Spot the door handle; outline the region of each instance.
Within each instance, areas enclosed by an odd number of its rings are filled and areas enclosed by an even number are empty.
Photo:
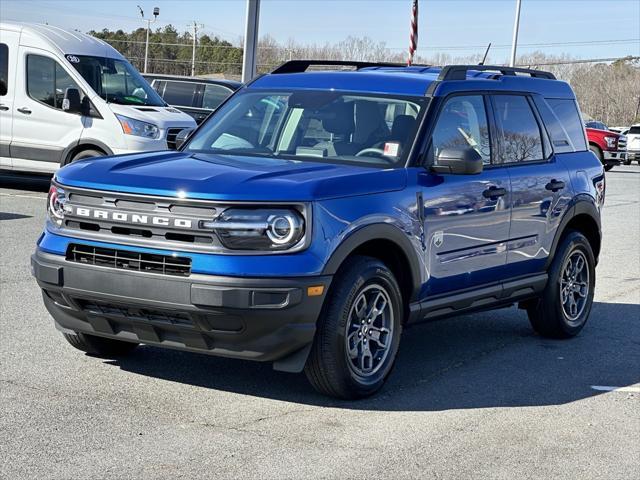
[[[507,190],[504,188],[494,186],[492,186],[487,189],[483,191],[483,196],[486,198],[494,200],[507,194]]]
[[[9,109],[9,107],[4,105],[0,104],[0,111],[8,111]]]
[[[21,107],[23,108],[18,108],[17,111],[21,113],[29,115],[33,112],[29,109],[25,107]]]
[[[559,181],[554,179],[547,183],[545,187],[545,188],[553,192],[557,192],[565,187],[565,183],[563,181]]]

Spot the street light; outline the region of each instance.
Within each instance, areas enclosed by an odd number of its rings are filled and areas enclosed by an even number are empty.
[[[147,73],[148,59],[149,38],[150,32],[150,25],[156,21],[159,14],[159,7],[154,7],[153,12],[153,19],[147,19],[145,18],[143,9],[138,5],[137,5],[143,21],[147,22],[146,39],[145,47],[144,68],[144,73]]]
[[[516,0],[516,10],[514,22],[513,32],[511,53],[509,66],[514,68],[516,60],[516,56],[518,37],[520,17],[521,4],[521,0]]]

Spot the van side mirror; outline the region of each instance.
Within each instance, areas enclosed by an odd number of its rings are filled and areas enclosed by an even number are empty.
[[[193,133],[194,129],[187,128],[180,131],[177,135],[175,141],[176,150],[179,150],[182,146],[188,139],[191,135]]]
[[[481,173],[483,170],[483,160],[479,153],[474,148],[446,148],[439,152],[436,160],[436,164],[429,167],[433,172],[447,174],[472,175]]]
[[[74,113],[81,113],[82,109],[81,99],[80,96],[80,91],[76,88],[70,87],[65,90],[64,98],[62,104],[62,110],[67,112]]]

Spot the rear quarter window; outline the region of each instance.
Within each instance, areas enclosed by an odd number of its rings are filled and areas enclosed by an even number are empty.
[[[552,109],[572,143],[575,151],[583,151],[587,149],[583,126],[580,117],[577,105],[575,101],[570,99],[548,99],[547,102]]]

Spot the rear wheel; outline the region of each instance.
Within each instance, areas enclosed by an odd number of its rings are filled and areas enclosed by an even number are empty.
[[[127,342],[100,337],[78,332],[73,334],[63,333],[64,338],[76,349],[83,351],[92,355],[108,357],[114,357],[127,355],[140,344],[131,342]]]
[[[370,257],[359,256],[349,259],[336,276],[319,321],[315,339],[305,369],[307,377],[316,390],[326,395],[347,399],[362,398],[373,394],[383,385],[394,364],[400,341],[403,311],[402,298],[397,282],[392,273],[381,261]]]
[[[556,252],[556,256],[549,271],[549,278],[545,289],[541,297],[528,308],[528,316],[534,330],[542,336],[553,338],[568,338],[577,335],[584,326],[587,320],[592,306],[595,283],[595,258],[591,247],[585,236],[578,232],[572,230],[561,242]]]

